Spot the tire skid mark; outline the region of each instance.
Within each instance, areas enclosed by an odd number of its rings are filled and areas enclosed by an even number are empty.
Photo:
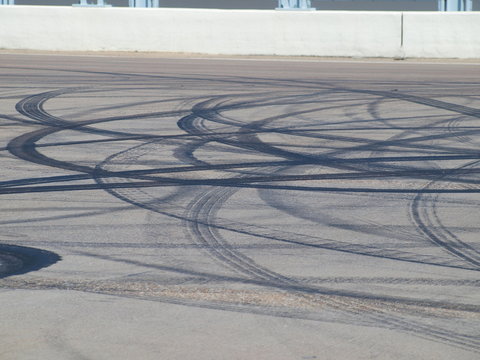
[[[445,341],[452,341],[452,334],[448,332],[445,332],[440,329],[437,329],[433,331],[431,327],[423,327],[416,324],[416,329],[422,329],[424,333],[428,333],[430,336],[434,336],[438,339]],[[411,323],[403,322],[397,319],[393,320],[394,326],[399,326],[402,328],[407,328],[411,329]],[[459,344],[464,345],[472,345],[462,340],[457,343]],[[201,232],[197,230],[196,235],[205,238],[205,234],[201,234]],[[338,305],[343,308],[347,304],[341,303],[343,304],[330,304],[333,305]],[[218,249],[219,242],[217,239],[214,245],[218,245],[214,249]],[[221,199],[220,195],[215,196],[216,200]],[[209,209],[204,209],[209,215],[211,210]],[[210,238],[214,238],[213,234],[210,231]],[[201,210],[196,210],[196,213],[201,213]],[[198,225],[198,220],[193,223]],[[208,219],[202,221],[208,223]],[[384,317],[382,315],[382,320],[385,321]],[[204,113],[201,117],[205,118]],[[194,124],[194,122],[192,121],[189,123]],[[254,135],[250,135],[251,137]],[[188,119],[191,120],[191,118]],[[392,322],[392,320],[389,321]]]
[[[447,330],[430,326],[426,326],[414,321],[406,321],[387,310],[379,310],[377,306],[368,304],[363,300],[340,293],[333,297],[329,296],[321,296],[316,302],[324,306],[344,312],[355,322],[368,326],[383,327],[400,330],[409,333],[413,333],[422,338],[439,341],[463,348],[472,351],[480,352],[480,342],[467,336],[452,333]],[[213,236],[209,227],[219,227],[215,225],[211,225],[202,219],[193,218],[185,218],[184,221],[189,227],[194,229],[195,240],[201,242],[202,248],[206,250],[229,267],[234,269],[250,278],[260,285],[281,289],[304,296],[317,293],[322,294],[323,290],[281,275],[280,282],[277,275],[268,270],[265,275],[264,270],[248,258],[246,262],[241,254],[239,263],[239,251],[233,251],[230,245],[220,244],[225,241]],[[225,200],[213,192],[205,199],[205,195],[200,195],[200,199],[213,202],[209,207],[214,205],[219,198],[221,202]],[[195,213],[204,214],[200,217],[212,216],[211,209],[205,210],[203,203],[199,203],[200,209],[195,209]],[[130,201],[131,195],[126,197],[113,191],[115,195]],[[204,239],[207,232],[209,239]],[[224,196],[232,196],[227,192]],[[152,210],[156,211],[154,206]],[[206,211],[210,212],[205,215]]]
[[[475,249],[462,241],[446,228],[442,224],[436,212],[436,204],[440,194],[429,195],[424,192],[438,182],[447,180],[447,184],[452,181],[452,175],[454,176],[461,173],[460,169],[449,170],[450,175],[443,175],[425,185],[412,200],[410,207],[411,215],[421,233],[425,234],[430,241],[443,248],[449,253],[469,263],[478,269],[480,266],[480,253]],[[455,105],[440,101],[400,94],[396,94],[400,99],[460,113],[466,115],[476,117],[480,117],[480,110]],[[453,132],[451,128],[453,122],[459,121],[463,117],[457,117],[452,120],[446,122],[442,120],[435,122],[433,126],[445,124],[448,131],[461,141],[465,140],[462,136],[458,136],[457,132]],[[410,135],[410,131],[404,131],[388,139],[390,141],[405,138]],[[461,169],[469,168],[478,161],[462,166]],[[371,156],[377,156],[379,150],[372,152]],[[433,214],[429,214],[429,209],[433,210]]]
[[[205,163],[195,163],[194,150],[212,142],[224,143],[240,150],[247,150],[275,156],[285,160],[316,164],[314,156],[283,150],[262,142],[256,135],[261,132],[274,130],[265,129],[265,125],[278,120],[323,111],[324,107],[306,110],[301,110],[245,124],[233,121],[222,116],[222,111],[277,105],[281,104],[275,98],[252,101],[247,100],[228,105],[228,96],[211,98],[193,106],[190,115],[183,117],[178,124],[179,128],[187,132],[190,137],[204,137],[203,141],[196,141],[177,151],[181,160],[201,166],[209,166]],[[183,220],[195,240],[225,265],[234,269],[250,278],[285,290],[302,293],[319,292],[318,288],[306,286],[300,281],[274,272],[257,264],[228,243],[221,235],[219,230],[224,229],[231,230],[231,224],[224,226],[217,215],[223,205],[239,189],[223,187],[216,187],[213,181],[210,190],[198,189],[197,195],[183,211],[181,205],[174,208],[174,213],[169,215]],[[106,185],[105,189],[113,195],[126,201],[160,213],[169,214],[149,194],[134,187],[120,191],[108,187],[109,181],[122,174],[109,173],[103,169],[106,163],[94,169],[49,158],[36,151],[35,145],[41,138],[58,131],[68,129],[120,136],[132,136],[128,133],[89,129],[85,126],[104,121],[94,120],[74,124],[52,116],[43,110],[43,105],[48,99],[64,94],[60,91],[39,94],[25,99],[18,103],[18,112],[49,127],[14,139],[9,145],[9,149],[12,154],[24,160],[36,163],[89,174],[98,182]],[[478,352],[480,348],[479,341],[471,337],[414,321],[408,321],[355,298],[341,297],[333,299],[322,299],[321,302],[354,315],[357,320],[360,318],[374,326],[384,325],[423,337],[447,343]],[[393,96],[389,93],[363,91],[362,93],[399,99],[461,113],[465,115],[479,117],[478,110],[428,99],[404,95]],[[219,122],[228,127],[234,127],[238,134],[227,138],[217,134],[207,127],[207,122]],[[259,173],[270,174],[264,177],[265,181],[286,181],[288,177],[272,177],[271,174],[282,168],[278,166],[274,167],[255,167]],[[403,147],[435,137],[420,136],[414,139],[404,139],[394,143]],[[340,167],[357,173],[366,166],[340,165]],[[249,182],[262,181],[262,177],[250,178],[240,175],[238,182]],[[380,167],[378,171],[368,174],[372,177],[378,177],[385,169]],[[340,140],[354,142],[361,140],[351,137],[344,137]],[[173,181],[169,186],[181,186],[187,182]],[[368,141],[360,146],[373,148],[374,144]],[[291,180],[303,180],[312,178],[297,176]],[[429,171],[424,175],[430,177],[436,173]],[[381,146],[393,143],[389,142],[379,142]],[[353,151],[351,147],[338,152]],[[121,119],[112,118],[108,121],[115,121]],[[135,197],[140,197],[139,201],[134,201]],[[162,179],[148,178],[153,181]],[[302,100],[302,96],[298,95],[298,100]],[[130,186],[139,185],[131,182]],[[399,257],[397,252],[392,257]],[[438,135],[439,140],[445,136]]]
[[[445,227],[442,224],[436,212],[436,205],[439,200],[439,195],[427,196],[424,192],[420,191],[411,203],[410,207],[413,220],[421,232],[433,243],[439,246],[452,255],[463,260],[480,270],[480,252],[476,249],[464,242]],[[450,175],[460,174],[467,168],[469,168],[479,164],[477,160],[459,168]],[[438,180],[433,180],[424,186],[426,189],[435,184]]]

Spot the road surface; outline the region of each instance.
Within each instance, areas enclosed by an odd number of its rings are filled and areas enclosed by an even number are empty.
[[[480,91],[478,64],[342,61],[120,56],[76,56],[2,53],[0,57],[0,212],[0,260],[8,258],[17,265],[0,268],[0,359],[444,359],[478,359],[480,351],[480,245],[479,241]]]

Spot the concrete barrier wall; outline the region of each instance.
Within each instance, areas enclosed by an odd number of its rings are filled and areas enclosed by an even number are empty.
[[[12,7],[0,7],[0,48],[13,49],[115,51],[153,51],[203,53],[210,54],[355,56],[370,56],[391,57],[396,55],[400,41],[400,13],[338,12],[316,12],[251,10],[163,9],[94,8],[16,6]]]
[[[65,51],[144,51],[177,52],[231,55],[283,55],[369,57],[395,57],[404,55],[418,57],[478,57],[480,13],[472,13],[469,22],[465,23],[450,14],[426,13],[404,14],[402,27],[402,12],[350,12],[242,10],[181,9],[80,8],[68,7],[16,6],[0,6],[0,48]],[[441,27],[446,34],[451,29],[464,33],[471,26],[478,30],[470,33],[471,42],[462,44],[447,40],[432,41],[435,34],[431,28],[436,26]]]
[[[410,13],[406,12],[404,15],[404,50],[407,57],[455,58],[480,58],[480,12],[444,13],[419,13],[421,12]]]

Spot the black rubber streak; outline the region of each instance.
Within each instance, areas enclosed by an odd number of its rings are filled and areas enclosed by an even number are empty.
[[[32,95],[17,102],[16,110],[28,120],[5,115],[0,117],[19,124],[38,124],[40,128],[12,139],[6,150],[18,158],[33,163],[75,172],[69,175],[12,180],[0,182],[0,194],[88,190],[104,190],[123,201],[181,221],[196,247],[238,275],[219,277],[213,274],[192,271],[186,273],[194,278],[253,284],[300,294],[330,295],[323,302],[348,314],[348,322],[396,329],[472,351],[480,352],[480,342],[472,336],[412,320],[370,306],[365,314],[365,304],[356,305],[355,300],[377,300],[413,304],[417,303],[408,299],[383,297],[361,292],[333,290],[325,286],[326,279],[315,281],[278,273],[258,263],[241,251],[248,248],[230,244],[222,234],[229,232],[276,242],[264,248],[292,248],[303,247],[440,267],[480,271],[480,255],[477,249],[461,240],[453,231],[444,226],[435,210],[441,194],[479,194],[478,179],[480,154],[476,148],[457,146],[455,141],[468,142],[479,135],[479,127],[461,127],[462,119],[480,118],[480,110],[442,101],[397,92],[343,88],[319,83],[265,80],[265,84],[279,87],[278,95],[260,91],[200,98],[185,98],[185,104],[194,103],[189,108],[176,111],[154,112],[73,122],[52,115],[43,109],[46,102],[57,97],[95,94],[112,90],[91,89],[87,87],[65,88]],[[300,216],[295,210],[289,211],[268,194],[272,191],[347,194],[402,196],[410,201],[410,212],[419,237],[444,250],[444,255],[421,255],[412,250],[360,244],[298,233],[222,219],[218,213],[233,195],[244,189],[255,189],[265,204],[293,216]],[[95,166],[81,165],[48,157],[39,151],[42,147],[74,146],[80,144],[106,144],[128,140],[139,142],[136,146],[112,155]],[[379,108],[386,101],[409,103],[448,113],[434,121],[435,131],[427,135],[420,133],[426,128],[394,125],[396,119],[384,119]],[[179,118],[177,125],[184,134],[167,136],[100,129],[95,125],[139,119]],[[141,152],[148,152],[150,146],[166,146],[175,148],[174,155],[181,165],[140,170],[113,170],[121,163],[135,162]],[[176,300],[162,300],[190,305],[261,314],[326,321],[316,313],[214,304]],[[406,187],[318,186],[317,181],[366,180],[388,181],[390,179],[419,181],[427,185]],[[272,157],[271,161],[263,160],[212,164],[196,157],[196,152],[204,148],[219,152]],[[66,130],[101,135],[105,139],[37,144],[41,139]],[[287,111],[255,121],[235,118],[237,110],[262,112],[265,108],[280,107]],[[330,124],[325,120],[320,127],[313,119],[325,111],[342,111],[349,113],[352,120]],[[261,141],[264,135],[290,137],[296,141],[314,139],[317,145],[289,146]],[[55,263],[60,258],[54,254],[37,250],[41,256],[23,271],[29,271]],[[260,80],[235,78],[227,80],[191,78],[187,81],[227,82],[235,86],[247,86]],[[146,189],[176,188],[168,201],[158,202]],[[399,130],[394,136],[385,140],[371,139],[365,131],[392,130]],[[155,268],[159,266],[85,252],[84,255]],[[222,178],[183,177],[203,171],[222,171]],[[318,174],[303,174],[301,166],[317,166],[331,171]],[[358,107],[367,108],[373,120],[354,119]],[[464,162],[456,167],[430,166],[444,162]],[[436,308],[450,308],[451,304],[433,301],[429,306]],[[189,205],[174,204],[179,196],[190,197]],[[62,184],[92,178],[96,183],[84,184]],[[287,119],[302,119],[300,126],[285,124]],[[292,84],[298,91],[294,94],[283,89]],[[122,74],[123,79],[131,80],[142,76]],[[339,135],[354,130],[359,131],[358,136]],[[432,141],[449,140],[448,144],[435,145]],[[371,156],[351,156],[368,151]],[[393,152],[400,155],[384,156],[383,152]],[[24,249],[8,247],[18,252],[25,253]],[[162,77],[169,81],[187,80]],[[100,73],[105,76],[118,76],[112,73]],[[186,272],[171,267],[169,271]],[[380,231],[393,231],[384,227]],[[428,155],[417,155],[423,151]]]

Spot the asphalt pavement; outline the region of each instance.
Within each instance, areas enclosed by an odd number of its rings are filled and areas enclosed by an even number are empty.
[[[390,61],[347,61],[331,59],[245,58],[197,58],[182,56],[27,54],[3,53],[0,61],[0,359],[478,359],[480,351],[480,272],[479,213],[480,75],[478,64]]]

